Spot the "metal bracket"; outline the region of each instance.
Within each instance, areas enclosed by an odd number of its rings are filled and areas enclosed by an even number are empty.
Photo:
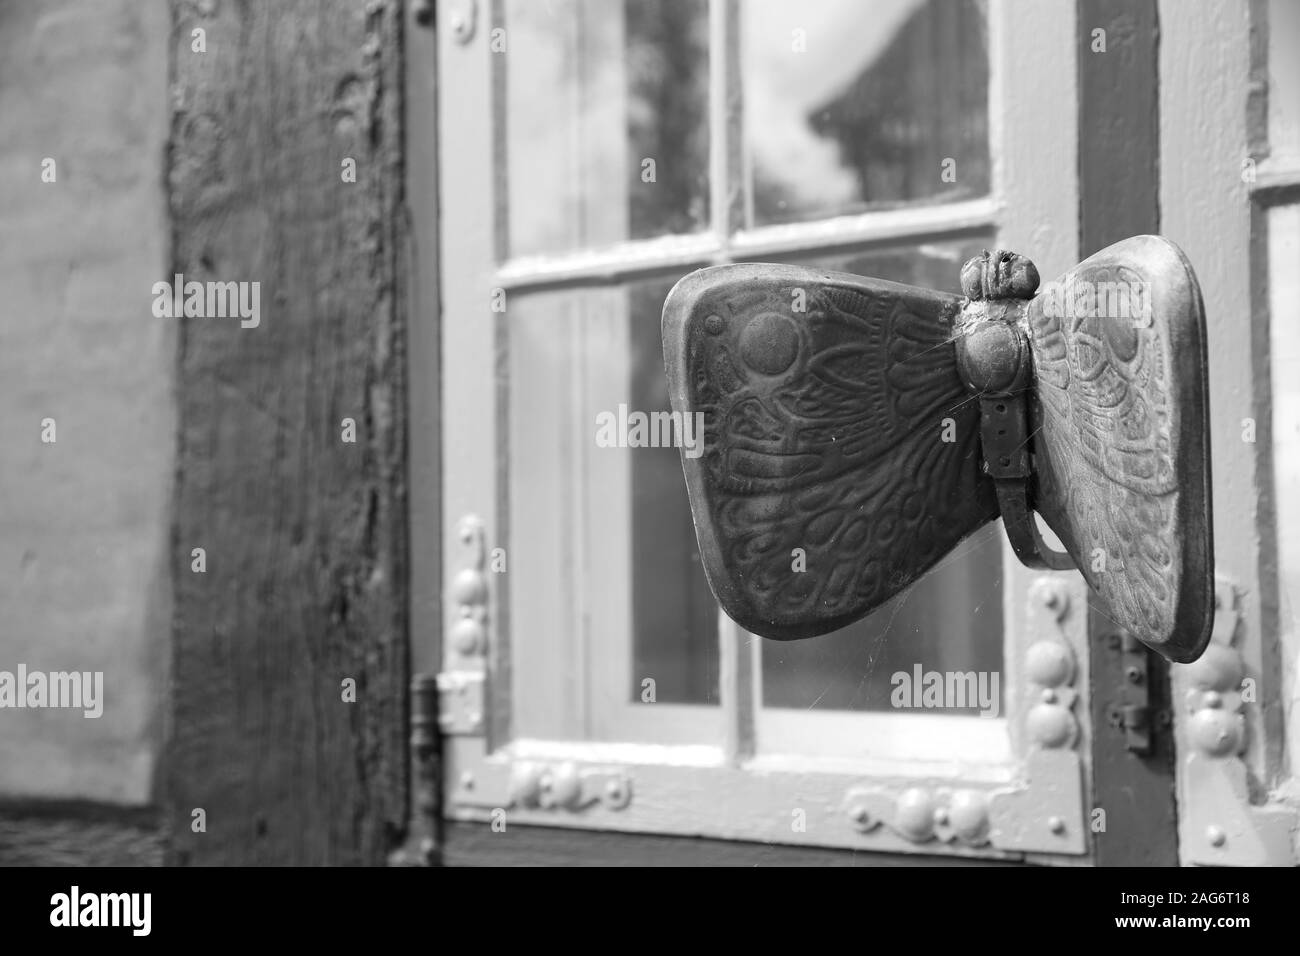
[[[1075,713],[1080,697],[1074,685],[1080,673],[1070,637],[1083,626],[1083,608],[1072,606],[1069,589],[1062,581],[1045,577],[1033,582],[1028,613],[1033,641],[1026,647],[1023,662],[1024,696],[1011,720],[1022,743],[1020,772],[1014,785],[983,788],[918,785],[905,787],[857,786],[846,791],[842,810],[859,833],[872,837],[887,831],[919,846],[935,842],[1012,852],[1081,855],[1087,852],[1087,820],[1083,803],[1083,767],[1076,749],[1082,732]]]
[[[412,705],[410,746],[415,780],[415,816],[407,843],[389,856],[389,864],[393,866],[438,866],[441,861],[439,830],[442,815],[441,794],[441,743],[437,728],[437,687],[433,677],[420,673],[414,678],[411,689]]]
[[[1247,744],[1246,705],[1254,702],[1254,682],[1247,683],[1245,659],[1235,644],[1240,619],[1237,588],[1223,578],[1217,579],[1215,596],[1216,612],[1211,641],[1201,659],[1190,665],[1174,665],[1175,685],[1182,691],[1183,709],[1179,721],[1179,751],[1185,753],[1179,775],[1180,805],[1179,834],[1180,852],[1185,864],[1252,866],[1293,866],[1298,860],[1292,837],[1300,822],[1297,809],[1260,793],[1242,756]]]
[[[912,787],[895,794],[880,788],[857,787],[849,789],[845,799],[845,810],[856,829],[865,834],[883,825],[913,843],[923,843],[933,839],[948,843],[957,842],[975,847],[989,844],[989,795],[987,791],[975,789],[941,789],[932,791],[923,787]]]
[[[613,767],[581,767],[570,761],[523,759],[483,767],[478,774],[469,771],[463,772],[450,798],[452,805],[463,808],[502,809],[509,808],[526,814],[536,811],[577,813],[598,807],[613,811],[623,810],[630,804],[633,794],[632,779],[625,769]]]
[[[438,724],[443,734],[455,736],[482,736],[484,731],[485,689],[485,675],[481,672],[452,671],[440,673],[437,677],[439,708]]]
[[[1150,753],[1152,748],[1148,649],[1128,632],[1120,631],[1107,638],[1109,648],[1122,655],[1123,686],[1117,703],[1109,710],[1109,718],[1113,726],[1123,729],[1127,749],[1132,752],[1145,755]]]
[[[486,557],[485,534],[482,521],[474,515],[465,515],[458,524],[458,538],[469,551],[469,562],[452,580],[450,598],[454,606],[453,621],[448,630],[444,656],[450,668],[437,675],[439,726],[443,734],[459,736],[485,736],[488,587],[485,571]]]

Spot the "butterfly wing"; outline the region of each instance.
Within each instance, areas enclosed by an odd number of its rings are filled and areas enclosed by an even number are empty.
[[[842,627],[871,611],[938,562],[955,544],[998,514],[995,491],[981,469],[977,408],[958,377],[952,334],[960,297],[868,278],[788,266],[744,264],[700,270],[679,281],[666,301],[663,316],[665,360],[674,412],[703,415],[702,453],[682,458],[700,548],[710,586],[727,614],[751,632],[777,640],[810,637]]]
[[[1030,303],[1028,325],[1036,378],[1035,431],[1036,508],[1071,553],[1088,582],[1103,598],[1115,623],[1176,662],[1195,660],[1208,642],[1213,612],[1213,555],[1211,535],[1205,317],[1198,284],[1181,250],[1162,237],[1140,235],[1103,249],[1045,289]]]

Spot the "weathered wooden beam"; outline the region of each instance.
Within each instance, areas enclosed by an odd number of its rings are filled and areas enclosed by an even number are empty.
[[[401,4],[395,0],[287,0],[273,4],[173,2],[173,108],[169,182],[174,271],[197,281],[260,282],[260,320],[254,328],[225,318],[180,318],[178,463],[174,537],[175,587],[173,713],[167,787],[173,862],[184,864],[382,864],[406,819],[407,566],[405,333],[401,259],[402,217]],[[195,548],[204,548],[205,572],[193,571]],[[196,809],[204,809],[206,830],[195,833]],[[344,699],[348,680],[355,682],[355,703]]]

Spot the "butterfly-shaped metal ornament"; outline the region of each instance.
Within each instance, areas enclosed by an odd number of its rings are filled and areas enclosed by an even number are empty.
[[[783,265],[741,264],[704,269],[682,278],[669,295],[662,314],[665,360],[674,412],[703,414],[703,447],[682,458],[702,559],[713,592],[728,615],[753,634],[783,640],[812,637],[849,625],[904,589],[981,526],[1000,516],[1013,549],[1028,566],[1080,570],[1115,624],[1175,662],[1196,660],[1209,640],[1214,608],[1205,322],[1199,287],[1184,253],[1163,237],[1138,235],[1094,255],[1040,291],[1038,271],[1027,258],[1000,250],[975,257],[961,269],[962,296],[863,277]],[[1041,539],[1036,512],[1067,551],[1052,551]]]

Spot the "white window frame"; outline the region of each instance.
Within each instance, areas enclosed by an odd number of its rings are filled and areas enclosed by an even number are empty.
[[[1090,751],[1086,589],[1078,573],[1029,572],[1004,545],[1004,681],[1007,717],[996,720],[888,714],[852,715],[854,731],[871,721],[885,742],[907,727],[907,752],[885,748],[851,762],[828,754],[754,755],[759,669],[750,636],[722,617],[720,690],[723,731],[719,743],[674,745],[517,739],[511,729],[511,645],[539,638],[510,616],[510,574],[486,574],[487,598],[482,610],[447,601],[443,632],[448,633],[463,613],[482,614],[487,630],[486,655],[460,653],[454,641],[444,641],[442,669],[455,679],[487,673],[487,691],[467,725],[450,724],[444,747],[445,813],[453,819],[491,821],[504,811],[511,823],[694,835],[870,850],[1077,861],[1088,848],[1086,807]],[[481,545],[448,534],[443,559],[446,594],[457,595],[457,577],[482,559],[482,548],[509,547],[508,461],[502,461],[507,382],[499,371],[509,318],[490,309],[494,289],[517,293],[604,283],[744,259],[897,241],[924,241],[981,228],[995,229],[1000,246],[1030,254],[1045,277],[1060,274],[1078,261],[1077,33],[1071,0],[989,0],[991,197],[733,232],[737,208],[713,209],[713,234],[625,243],[614,248],[501,262],[497,136],[490,30],[500,24],[499,3],[470,36],[440,29],[437,50],[444,84],[439,107],[439,152],[443,383],[443,527],[450,530],[472,515],[484,528]],[[738,174],[726,143],[739,129],[717,82],[711,95],[713,194]],[[711,67],[714,77],[737,81],[735,0],[711,0],[711,49],[734,51]],[[1044,702],[1063,704],[1071,713],[1075,731],[1066,746],[1039,747],[1029,711]],[[1030,647],[1062,650],[1073,663],[1068,681],[1050,688],[1033,681]],[[965,842],[953,829],[958,806],[984,806],[990,828],[988,841]],[[439,0],[439,24],[452,20],[449,0]],[[936,823],[916,823],[918,806]],[[534,801],[539,778],[545,793]]]

